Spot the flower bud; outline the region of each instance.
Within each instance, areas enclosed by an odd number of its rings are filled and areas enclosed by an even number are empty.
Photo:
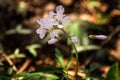
[[[89,38],[94,39],[98,39],[103,40],[107,39],[107,36],[105,35],[90,35]]]
[[[71,39],[73,43],[77,44],[78,42],[78,38],[76,37],[72,37]]]

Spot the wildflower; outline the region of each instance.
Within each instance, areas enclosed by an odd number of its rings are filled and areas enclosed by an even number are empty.
[[[61,6],[57,6],[56,9],[56,17],[58,21],[62,21],[62,20],[65,15],[62,13],[64,13],[64,9],[63,6],[59,5]]]
[[[64,13],[64,9],[63,6],[59,5],[61,6],[57,6],[56,8],[56,12],[55,16],[58,22],[57,28],[58,27],[59,28],[63,28],[63,25],[69,22],[70,21],[70,17],[68,16],[66,16],[62,13]]]
[[[76,37],[72,37],[71,39],[73,43],[77,44],[78,42],[78,38]]]
[[[68,23],[70,21],[70,17],[68,16],[66,16],[62,13],[64,13],[64,9],[63,6],[59,5],[61,6],[57,6],[56,9],[56,13],[55,13],[52,11],[49,12],[49,16],[50,18],[54,18],[57,22],[57,27],[59,28],[63,28],[64,24]]]
[[[55,24],[56,26],[56,21],[52,20],[54,19],[48,18],[43,18],[45,19],[41,19],[36,22],[41,26],[37,29],[36,33],[39,34],[40,38],[43,39],[44,38],[46,33],[50,31],[53,27]]]
[[[63,28],[64,24],[65,24],[70,21],[70,17],[64,15],[63,12],[64,14],[64,10],[63,6],[59,5],[61,6],[57,6],[56,9],[56,13],[55,13],[52,11],[49,12],[49,16],[46,18],[42,18],[44,19],[37,20],[37,23],[41,26],[37,29],[36,33],[40,35],[38,36],[42,39],[45,37],[46,33],[50,33],[50,41],[49,39],[48,44],[55,44],[53,43],[57,42],[57,38],[59,37],[58,34],[57,29],[59,29]]]

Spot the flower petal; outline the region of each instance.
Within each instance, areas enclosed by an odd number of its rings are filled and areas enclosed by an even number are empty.
[[[95,38],[98,39],[104,40],[108,38],[107,37],[106,35],[95,35]]]
[[[65,16],[67,17],[64,17],[62,22],[64,23],[62,24],[65,24],[69,22],[71,20],[69,16]]]
[[[45,18],[43,19],[44,27],[45,28],[49,30],[50,29],[55,25],[57,25],[57,23],[54,19],[50,18]]]
[[[41,26],[45,26],[44,25],[43,19],[39,19],[38,21],[37,19],[37,23]]]
[[[53,11],[49,11],[49,17],[48,15],[49,18],[53,18],[55,14]]]
[[[64,11],[64,9],[62,5],[56,7],[56,12],[59,13],[63,13]]]
[[[57,42],[59,40],[55,39],[50,39],[48,42],[48,44],[53,44]]]
[[[38,28],[36,31],[37,34],[40,34],[41,28]]]
[[[41,30],[39,36],[42,40],[43,39],[47,31],[45,30]]]
[[[50,32],[50,38],[53,39],[57,37],[58,37],[58,32],[56,30],[52,30],[54,31]]]

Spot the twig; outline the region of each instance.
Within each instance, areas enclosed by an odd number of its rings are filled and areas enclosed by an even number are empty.
[[[22,66],[17,72],[17,74],[22,73],[28,66],[31,62],[31,59],[29,58],[28,57]]]
[[[17,72],[17,68],[16,67],[13,63],[11,59],[4,53],[2,53],[2,55],[6,61],[11,65],[9,66],[13,66],[13,70],[16,72]]]
[[[120,26],[119,26],[114,29],[116,30],[112,30],[114,31],[108,36],[108,38],[101,44],[104,45],[110,41],[113,37],[114,35],[120,31]]]

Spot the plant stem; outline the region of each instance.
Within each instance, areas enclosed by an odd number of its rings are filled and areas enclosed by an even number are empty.
[[[75,51],[76,55],[76,63],[75,74],[76,80],[79,80],[77,79],[78,67],[78,53],[75,45],[71,40],[71,36],[69,34],[68,35],[64,29],[61,29],[65,34],[72,43],[72,45]]]

